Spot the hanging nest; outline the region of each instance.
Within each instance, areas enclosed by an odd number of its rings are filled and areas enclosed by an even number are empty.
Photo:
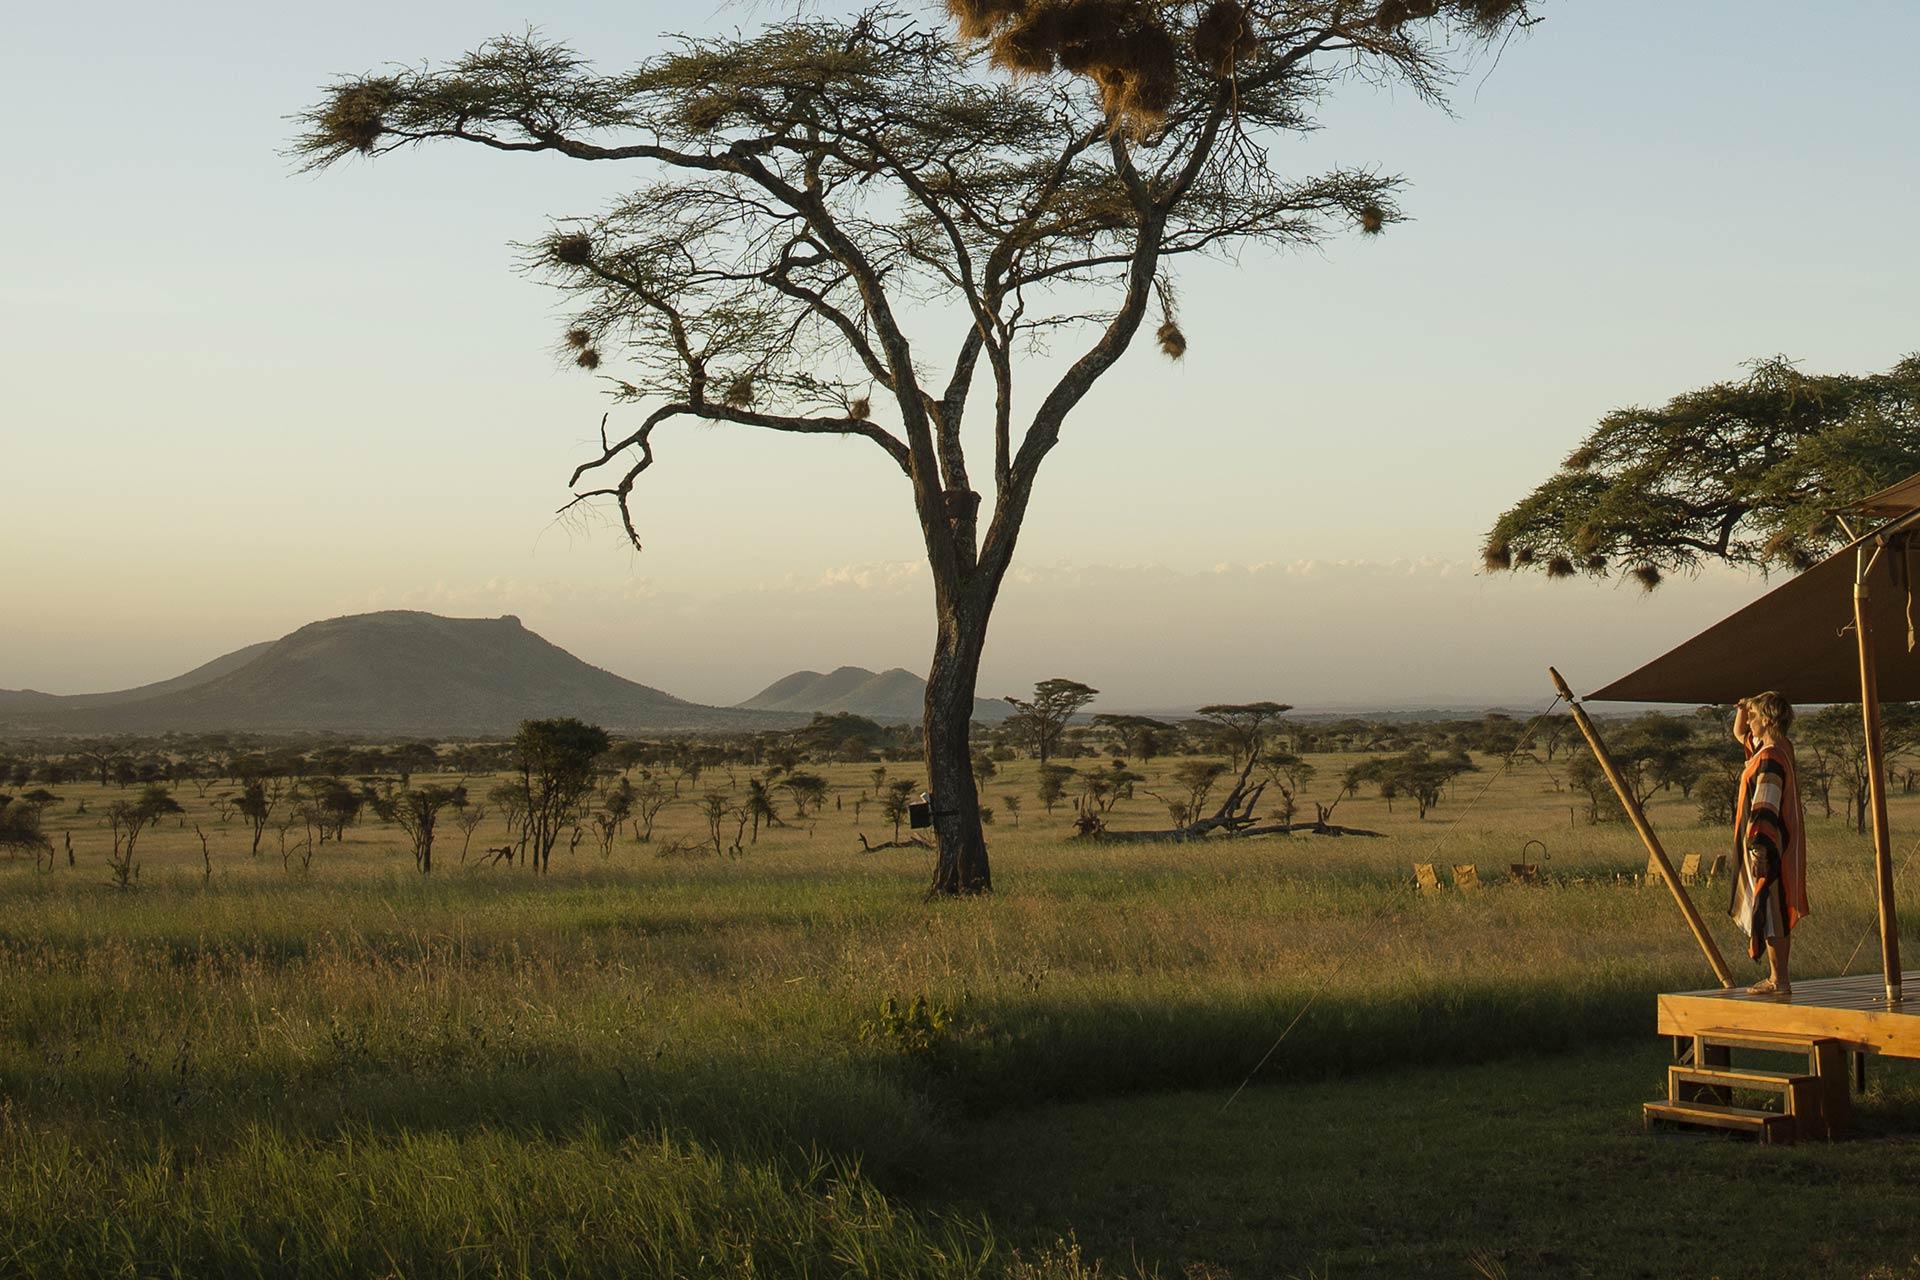
[[[1103,107],[1114,123],[1142,133],[1159,125],[1175,103],[1179,89],[1179,48],[1153,0],[946,0],[962,40],[989,40],[991,61],[1012,73],[1042,75],[1058,69],[1093,80]],[[1243,13],[1235,0],[1214,0],[1219,13],[1208,30],[1226,64],[1252,50]]]
[[[1521,547],[1513,552],[1513,564],[1517,567],[1524,567],[1532,565],[1536,558],[1536,550],[1531,547]]]
[[[1589,470],[1599,461],[1600,451],[1595,445],[1584,445],[1569,454],[1563,463],[1563,469],[1571,471],[1581,472]]]
[[[862,396],[852,401],[849,407],[849,417],[856,421],[868,421],[871,416],[871,403],[868,397]]]
[[[1027,12],[1003,26],[992,39],[990,59],[997,66],[1014,74],[1039,76],[1053,73],[1057,64],[1057,52],[1062,45],[1064,22],[1062,9],[1057,5],[1047,5]]]
[[[1360,209],[1358,216],[1362,232],[1368,235],[1378,235],[1382,233],[1385,223],[1385,211],[1377,204],[1369,202]]]
[[[1023,14],[1027,6],[1024,0],[947,0],[947,8],[956,21],[960,38],[967,40],[980,40],[988,37],[1002,24]]]
[[[1064,70],[1081,75],[1093,75],[1100,67],[1123,66],[1123,44],[1125,33],[1142,14],[1138,7],[1118,0],[1065,0],[1056,6],[1059,14],[1057,59]]]
[[[1126,123],[1137,132],[1145,132],[1161,124],[1177,99],[1179,87],[1179,49],[1167,28],[1156,20],[1146,19],[1119,38],[1112,54],[1095,69],[1095,79],[1100,86],[1103,106],[1114,121]]]
[[[1602,554],[1595,554],[1588,557],[1583,564],[1585,568],[1589,573],[1600,574],[1605,573],[1609,566],[1608,558]]]
[[[719,127],[732,114],[736,104],[724,95],[709,93],[695,96],[683,104],[679,113],[681,122],[690,130],[697,133],[708,133]]]
[[[1483,35],[1493,35],[1516,19],[1525,19],[1528,8],[1526,0],[1465,0],[1461,7],[1469,25]]]
[[[583,350],[591,346],[592,336],[590,331],[583,327],[575,327],[568,330],[565,336],[566,345],[576,350]]]
[[[1782,563],[1796,572],[1804,572],[1819,561],[1801,542],[1792,530],[1781,530],[1773,535],[1763,546],[1761,554],[1764,559]]]
[[[557,263],[578,268],[590,265],[593,259],[593,242],[586,234],[576,232],[557,236],[549,242],[548,251],[551,258]]]
[[[1412,6],[1405,0],[1383,0],[1375,14],[1375,22],[1381,29],[1390,31],[1399,27],[1412,17]]]
[[[397,84],[391,79],[375,78],[338,89],[320,114],[317,123],[319,132],[336,144],[366,154],[371,153],[386,130],[385,116],[398,101]]]
[[[1562,579],[1574,577],[1577,571],[1574,562],[1568,557],[1564,555],[1555,555],[1548,560],[1545,571],[1548,578],[1553,579]]]
[[[603,359],[597,350],[589,346],[579,351],[576,357],[575,362],[579,367],[590,372],[598,369]]]
[[[1501,572],[1510,570],[1513,566],[1513,557],[1511,549],[1504,539],[1495,539],[1487,542],[1484,547],[1482,556],[1484,568],[1490,572]]]
[[[754,377],[750,374],[742,374],[734,377],[728,384],[723,395],[723,403],[729,407],[737,409],[749,409],[754,404],[756,392]]]
[[[1663,581],[1662,571],[1656,566],[1651,564],[1641,564],[1633,568],[1629,573],[1639,584],[1643,590],[1650,593],[1659,587]]]
[[[1156,338],[1163,353],[1169,358],[1175,361],[1181,360],[1186,353],[1188,344],[1183,332],[1175,320],[1170,317],[1163,321],[1156,331]]]
[[[1252,55],[1255,50],[1254,30],[1246,12],[1236,0],[1214,0],[1202,13],[1192,32],[1192,46],[1200,61],[1219,75],[1229,75],[1236,63]]]

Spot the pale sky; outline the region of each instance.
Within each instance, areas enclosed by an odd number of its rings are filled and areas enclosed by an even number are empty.
[[[635,556],[612,531],[559,528],[551,516],[605,406],[595,381],[554,362],[555,297],[514,270],[510,241],[538,237],[551,217],[593,212],[637,175],[448,147],[299,176],[281,153],[297,112],[331,74],[444,57],[530,23],[616,68],[657,49],[660,31],[757,22],[759,10],[592,0],[157,6],[83,1],[20,8],[0,49],[0,108],[11,122],[0,211],[0,432],[7,585],[0,617],[0,686],[79,692],[143,683],[321,617],[403,605],[468,616],[507,613],[592,662],[692,699],[732,703],[794,668],[926,666],[930,600],[906,484],[867,444],[679,430],[663,438],[640,505],[647,550]],[[1305,705],[1486,701],[1545,705],[1548,661],[1590,687],[1638,663],[1763,589],[1733,574],[1676,581],[1649,600],[1633,588],[1477,575],[1478,537],[1607,411],[1738,374],[1741,361],[1781,351],[1814,370],[1877,371],[1920,345],[1920,161],[1915,152],[1920,6],[1902,0],[1804,5],[1743,0],[1563,0],[1496,65],[1482,58],[1444,112],[1358,85],[1327,102],[1319,135],[1276,152],[1291,168],[1367,163],[1408,178],[1407,224],[1307,254],[1190,265],[1182,279],[1188,358],[1172,367],[1144,340],[1075,417],[1048,465],[987,653],[981,692],[990,697],[1059,673],[1094,683],[1112,708],[1269,696]]]

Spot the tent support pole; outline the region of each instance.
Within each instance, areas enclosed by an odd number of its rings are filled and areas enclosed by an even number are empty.
[[[1558,671],[1550,666],[1549,671],[1558,693],[1568,704],[1576,724],[1614,790],[1681,911],[1690,930],[1722,987],[1730,990],[1735,984],[1731,971],[1691,900],[1637,799],[1601,739],[1584,709]]]
[[[1870,590],[1865,576],[1870,564],[1860,555],[1854,593],[1854,619],[1859,658],[1861,699],[1875,863],[1877,905],[1884,981],[1888,1003],[1900,1003],[1902,996],[1902,979],[1889,826],[1885,787],[1885,766],[1877,678],[1877,671],[1870,612]]]

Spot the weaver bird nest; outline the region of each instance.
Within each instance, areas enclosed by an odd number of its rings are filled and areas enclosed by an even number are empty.
[[[1047,75],[1057,70],[1088,78],[1098,90],[1103,110],[1114,123],[1144,133],[1162,124],[1174,105],[1180,89],[1180,46],[1156,5],[1139,0],[946,0],[962,39],[987,42],[993,62],[1014,74]],[[1256,37],[1238,0],[1213,0],[1196,21],[1189,37],[1195,58],[1216,75],[1229,75],[1237,62],[1253,54]]]

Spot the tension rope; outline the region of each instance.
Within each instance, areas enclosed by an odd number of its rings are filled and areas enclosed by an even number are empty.
[[[1436,836],[1426,852],[1429,858],[1454,835],[1460,823],[1511,767],[1513,763],[1529,745],[1540,724],[1549,717],[1562,700],[1557,693],[1545,710],[1535,716],[1503,759],[1500,766],[1456,818]],[[1320,981],[1266,1051],[1223,1104],[1218,1114],[1224,1114],[1274,1056],[1324,992],[1341,969],[1337,964],[1325,972]]]

